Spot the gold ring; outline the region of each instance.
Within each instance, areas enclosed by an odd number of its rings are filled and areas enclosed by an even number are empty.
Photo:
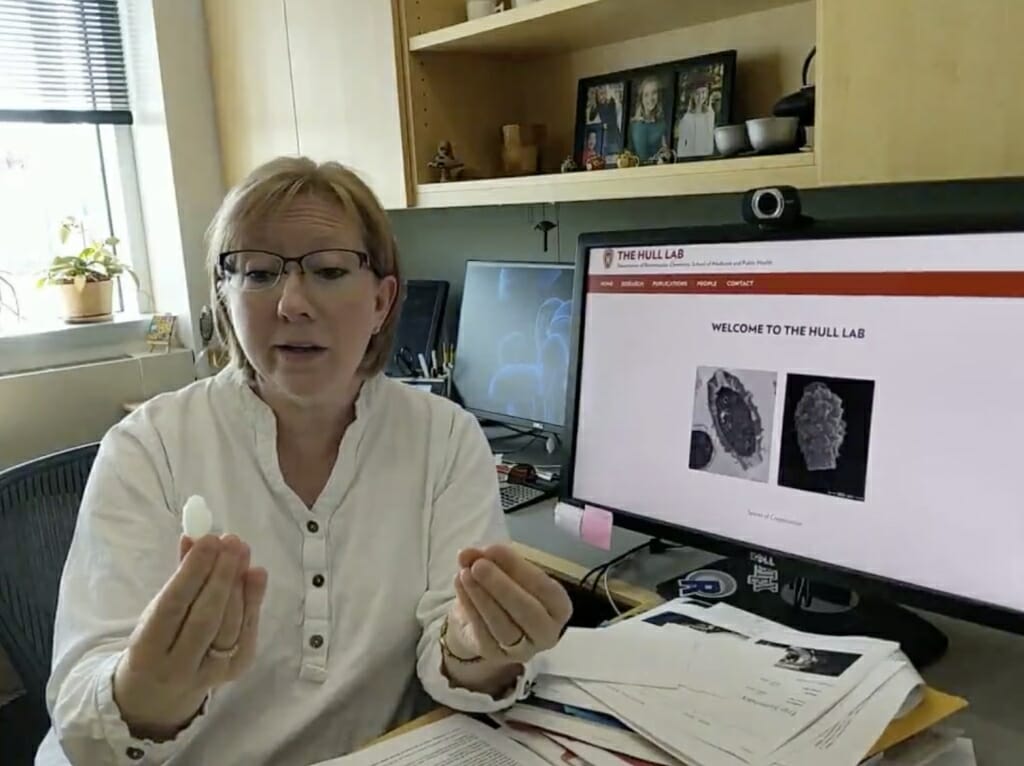
[[[499,649],[504,653],[507,654],[523,643],[526,638],[525,632],[522,632],[518,639],[511,644],[507,645],[498,642]]]
[[[233,658],[237,653],[239,649],[239,644],[238,643],[227,649],[219,649],[211,645],[207,650],[207,654],[211,659],[229,660]]]

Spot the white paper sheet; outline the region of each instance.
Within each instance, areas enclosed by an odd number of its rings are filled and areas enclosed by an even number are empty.
[[[911,670],[900,678],[900,686],[885,684],[905,666],[896,643],[864,638],[829,637],[800,633],[733,608],[707,607],[679,599],[593,635],[591,640],[611,646],[613,640],[623,639],[622,647],[603,655],[603,659],[641,656],[651,666],[658,657],[675,655],[675,667],[683,669],[677,688],[653,687],[574,673],[567,664],[565,675],[620,719],[678,758],[699,763],[778,763],[782,766],[803,766],[826,753],[845,759],[865,742],[856,763],[880,734],[921,679]],[[554,692],[567,704],[578,704],[564,685]],[[652,658],[646,648],[657,633],[659,649]],[[888,692],[870,705],[866,703],[883,688]],[[784,747],[795,738],[793,748]]]
[[[633,731],[614,728],[571,716],[558,713],[524,704],[518,704],[508,710],[493,716],[496,720],[505,723],[517,722],[558,734],[562,734],[573,739],[582,740],[601,748],[664,766],[672,766],[675,761],[664,752]]]
[[[593,766],[548,735],[535,728],[516,724],[514,725],[503,725],[500,730],[507,736],[524,746],[551,766]]]
[[[535,662],[538,673],[574,679],[666,688],[675,688],[680,682],[684,669],[679,658],[677,644],[661,630],[642,624],[636,624],[624,630],[568,628],[556,647],[537,656]]]
[[[439,721],[413,730],[405,734],[343,757],[320,763],[315,766],[483,766],[548,766],[546,762],[522,745],[477,720],[461,715],[453,715]]]
[[[920,681],[915,672],[907,672],[907,665],[899,660],[885,660],[857,688],[801,735],[775,753],[773,766],[819,766],[824,763],[836,766],[857,766],[884,731],[903,702]]]

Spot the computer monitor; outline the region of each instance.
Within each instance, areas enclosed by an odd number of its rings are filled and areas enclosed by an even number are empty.
[[[449,291],[449,282],[439,280],[408,280],[405,284],[405,292],[393,349],[386,368],[386,374],[395,377],[417,376],[421,374],[416,356],[422,352],[430,365],[430,352],[436,349],[442,324],[443,314]]]
[[[900,640],[921,665],[938,658],[946,643],[927,627],[893,604],[898,601],[1024,634],[1024,492],[1021,484],[1024,366],[1020,340],[1024,316],[1024,221],[963,226],[819,224],[777,234],[746,226],[586,235],[579,240],[568,431],[572,437],[562,500],[612,510],[618,525],[734,556],[742,565],[715,570],[704,592],[714,597],[745,597],[745,607],[772,602],[771,617],[823,632],[879,634]],[[817,581],[844,595],[807,608],[806,583]]]
[[[573,268],[572,264],[468,261],[466,271],[457,338],[453,383],[465,408],[484,419],[559,434],[564,426],[573,288]]]

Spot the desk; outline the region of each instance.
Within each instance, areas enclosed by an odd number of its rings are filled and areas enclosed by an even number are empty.
[[[937,689],[966,698],[971,707],[950,720],[950,724],[961,728],[974,740],[979,764],[986,766],[1020,766],[1024,752],[1024,638],[938,615],[926,614],[927,618],[948,635],[951,647],[946,657],[924,673],[925,680]],[[586,570],[644,541],[646,537],[621,529],[614,529],[611,552],[601,551],[572,538],[554,526],[552,499],[506,516],[513,540],[548,554],[575,562]],[[636,588],[652,590],[659,583],[681,572],[705,565],[717,556],[692,549],[683,549],[658,556],[643,555],[615,569],[616,578]]]

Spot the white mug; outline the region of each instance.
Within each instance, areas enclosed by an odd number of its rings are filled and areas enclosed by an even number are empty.
[[[496,1],[494,0],[467,0],[466,4],[467,20],[473,20],[485,17],[503,10],[503,6],[501,0]]]

